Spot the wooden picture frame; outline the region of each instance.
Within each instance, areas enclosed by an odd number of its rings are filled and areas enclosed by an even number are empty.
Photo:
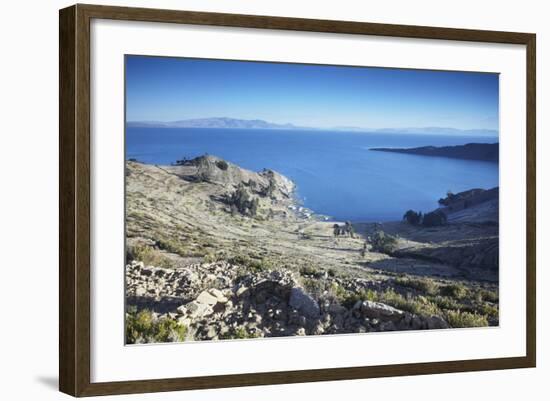
[[[59,113],[60,134],[59,197],[59,254],[60,258],[59,273],[59,387],[62,392],[75,396],[87,396],[259,385],[353,379],[533,367],[536,363],[536,292],[535,259],[536,229],[535,130],[536,112],[535,99],[536,39],[535,34],[381,24],[260,16],[85,5],[80,4],[60,10],[59,23],[60,30]],[[527,139],[527,193],[526,326],[526,355],[522,357],[484,359],[341,368],[226,375],[92,383],[90,379],[91,345],[90,322],[90,201],[90,20],[101,19],[283,30],[444,40],[526,45],[527,101],[526,135]]]

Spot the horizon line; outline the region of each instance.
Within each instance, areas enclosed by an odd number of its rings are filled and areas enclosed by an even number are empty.
[[[499,128],[459,128],[448,126],[418,126],[396,127],[387,126],[375,128],[376,127],[346,126],[338,125],[325,127],[319,126],[303,126],[288,122],[282,123],[276,123],[259,118],[248,119],[229,117],[224,116],[222,117],[199,117],[170,120],[131,120],[125,121],[125,125],[132,124],[167,124],[165,125],[194,121],[223,120],[227,120],[245,122],[260,122],[274,126],[272,127],[165,127],[168,128],[205,128],[248,129],[262,129],[285,128],[311,130],[327,130],[350,131],[362,131],[366,132],[383,131],[397,131],[402,130],[406,131],[415,130],[450,130],[462,132],[480,131],[481,132],[493,133],[499,135]]]

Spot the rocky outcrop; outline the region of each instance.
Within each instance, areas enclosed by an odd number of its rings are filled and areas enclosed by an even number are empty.
[[[290,180],[284,176],[272,170],[266,169],[258,173],[240,167],[232,163],[212,155],[205,155],[189,160],[183,161],[177,165],[171,166],[165,166],[164,169],[188,181],[197,182],[206,182],[220,185],[228,189],[243,185],[250,188],[252,192],[256,192],[261,193],[270,187],[270,196],[275,199],[280,198],[290,198],[295,188],[295,184]]]
[[[158,318],[175,320],[188,328],[188,340],[215,340],[220,339],[372,332],[379,331],[432,329],[442,329],[450,327],[440,316],[421,316],[400,310],[382,303],[365,300],[360,300],[346,307],[326,291],[314,297],[306,290],[292,272],[283,270],[253,273],[224,261],[191,265],[180,269],[169,269],[147,266],[135,261],[127,265],[127,305],[152,309]],[[376,284],[365,280],[353,280],[349,283],[343,283],[341,279],[325,277],[324,288],[330,288],[335,282],[360,290]]]

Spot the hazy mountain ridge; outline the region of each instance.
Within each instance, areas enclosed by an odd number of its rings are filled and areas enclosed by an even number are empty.
[[[140,121],[128,122],[127,125],[131,127],[147,127],[170,128],[227,128],[250,129],[307,129],[307,127],[299,127],[292,124],[277,124],[258,119],[250,120],[237,119],[222,117],[217,117],[213,118],[205,118],[181,120],[168,122],[154,121]]]
[[[350,126],[338,126],[327,128],[300,126],[289,123],[283,124],[274,123],[259,119],[248,120],[224,117],[215,117],[211,118],[202,118],[171,121],[130,121],[126,123],[128,127],[172,128],[220,128],[255,129],[320,130],[329,130],[355,132],[401,134],[447,135],[468,136],[490,136],[498,137],[498,131],[486,129],[470,129],[466,130],[444,127],[423,127],[401,128],[376,128],[378,129]]]

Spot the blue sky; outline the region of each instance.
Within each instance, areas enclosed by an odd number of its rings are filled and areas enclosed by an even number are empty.
[[[444,127],[462,129],[498,129],[498,107],[499,87],[498,74],[332,66],[157,57],[139,56],[126,56],[126,103],[127,121],[171,121],[195,118],[224,117],[243,119],[260,119],[275,123],[290,123],[302,126],[327,128],[339,126],[351,126],[369,128]]]

